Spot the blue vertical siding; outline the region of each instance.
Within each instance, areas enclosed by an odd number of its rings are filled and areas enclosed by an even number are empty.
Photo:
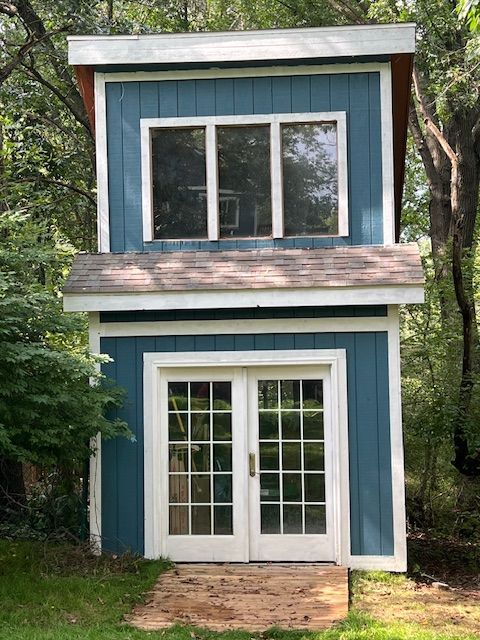
[[[350,472],[351,549],[353,555],[393,555],[393,518],[392,501],[388,375],[388,346],[386,332],[365,333],[321,333],[289,334],[172,336],[125,338],[102,338],[101,351],[111,356],[114,361],[104,365],[104,372],[127,390],[125,405],[117,414],[127,421],[135,437],[130,441],[121,438],[105,442],[102,451],[102,528],[105,548],[117,552],[127,549],[143,553],[143,521],[143,352],[150,352],[301,349],[308,348],[322,349],[341,348],[347,351],[347,370]]]
[[[119,83],[107,82],[106,89],[111,251],[151,250],[242,249],[265,247],[312,246],[317,247],[350,244],[379,244],[383,242],[380,87],[379,72],[364,73],[248,78],[134,82]],[[307,112],[344,110],[347,114],[350,236],[346,238],[295,238],[271,240],[231,240],[215,243],[203,242],[160,241],[144,244],[142,239],[139,117],[162,117]]]

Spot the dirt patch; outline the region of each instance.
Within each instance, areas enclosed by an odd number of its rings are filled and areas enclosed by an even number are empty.
[[[480,590],[480,543],[439,539],[426,533],[418,533],[409,535],[408,546],[409,575],[420,583],[430,584],[435,580],[447,583],[449,586],[474,593]]]
[[[389,582],[381,582],[368,577],[359,578],[354,601],[355,608],[366,613],[374,618],[387,623],[398,622],[418,625],[445,633],[467,633],[480,635],[480,589],[453,589],[446,591],[437,589],[429,585],[417,583],[413,580],[401,577],[391,577]]]

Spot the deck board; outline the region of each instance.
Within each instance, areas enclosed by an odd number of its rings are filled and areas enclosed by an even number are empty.
[[[180,564],[162,574],[145,604],[137,606],[127,621],[135,627],[147,630],[161,629],[176,624],[191,625],[217,631],[232,629],[243,629],[251,631],[263,631],[273,626],[314,630],[325,628],[344,618],[348,611],[348,571],[342,567],[300,563],[278,564]]]

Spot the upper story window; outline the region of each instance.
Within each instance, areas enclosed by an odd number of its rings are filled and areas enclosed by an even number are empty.
[[[210,239],[312,236],[348,236],[347,169],[345,112],[323,114],[282,114],[243,116],[150,119],[142,121],[142,164],[144,240],[187,239]]]

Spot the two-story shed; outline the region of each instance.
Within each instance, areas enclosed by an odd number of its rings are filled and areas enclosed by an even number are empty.
[[[413,24],[239,32],[112,36],[73,36],[68,48],[96,131],[99,217],[99,254],[78,255],[65,288],[65,310],[89,312],[92,349],[112,356],[103,371],[128,391],[124,407],[118,414],[127,421],[136,438],[99,442],[91,473],[91,532],[107,551],[133,550],[149,557],[167,556],[178,561],[327,561],[358,568],[406,569],[406,560],[398,305],[423,300],[423,275],[416,245],[398,244],[410,79],[415,33]]]

